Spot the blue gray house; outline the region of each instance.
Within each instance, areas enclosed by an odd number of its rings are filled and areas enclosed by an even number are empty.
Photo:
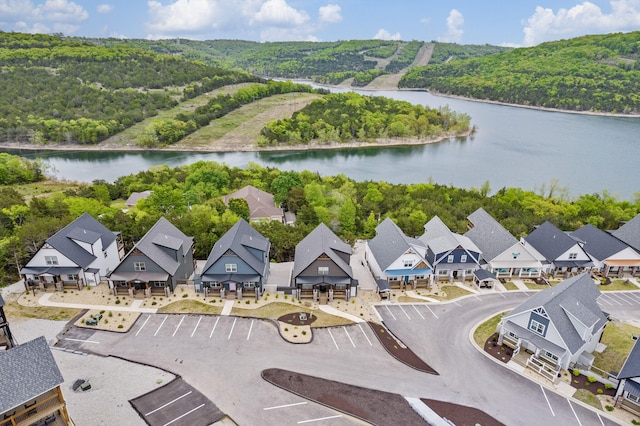
[[[640,253],[640,213],[633,218],[625,223],[616,230],[612,231],[611,230],[611,234],[631,247],[635,250]]]
[[[177,285],[186,284],[193,274],[195,269],[193,250],[194,241],[192,237],[188,237],[162,216],[124,258],[109,276],[109,283],[115,294],[127,294],[132,297],[137,296],[150,297],[154,295],[160,295],[167,296],[175,291]]]
[[[473,279],[474,272],[480,268],[480,261],[481,251],[468,237],[454,233],[446,226],[438,216],[434,216],[431,220],[424,225],[425,233],[419,238],[427,247],[426,261],[431,265],[436,280],[462,280]]]
[[[262,294],[269,275],[269,260],[270,242],[242,218],[218,240],[212,249],[200,276],[201,286],[206,295],[211,291],[218,291],[223,298],[236,297],[241,300],[244,292],[253,295],[258,299]]]
[[[637,339],[622,368],[617,377],[619,382],[616,394],[616,407],[621,407],[640,417],[640,345]]]
[[[357,295],[357,280],[354,279],[350,261],[352,250],[351,246],[340,240],[325,224],[321,223],[296,246],[292,281],[299,299],[306,297],[311,297],[316,301],[324,302],[333,300],[334,296],[343,296],[347,301],[352,296]]]

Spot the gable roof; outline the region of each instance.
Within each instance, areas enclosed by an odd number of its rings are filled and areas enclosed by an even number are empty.
[[[353,280],[352,267],[340,257],[336,252],[342,252],[351,255],[352,251],[351,246],[345,243],[336,236],[324,223],[320,223],[314,230],[298,243],[295,250],[295,256],[293,272],[293,276],[296,277],[303,271],[321,255],[325,254]]]
[[[2,383],[2,392],[0,392],[0,413],[4,412],[21,405],[38,396],[62,384],[64,380],[57,365],[45,338],[42,336],[6,351],[0,352],[0,383]]]
[[[467,217],[472,224],[474,226],[463,235],[470,239],[479,247],[485,260],[491,261],[518,242],[515,237],[511,234],[496,220],[483,209],[481,207]]]
[[[616,230],[611,232],[614,236],[635,249],[635,250],[640,252],[640,214],[636,215],[636,216]]]
[[[135,246],[132,250],[137,249],[143,253],[151,260],[164,270],[171,275],[175,274],[182,262],[168,255],[161,247],[165,247],[174,250],[179,250],[183,256],[187,254],[193,245],[193,237],[188,237],[166,219],[166,218],[161,217]]]
[[[536,293],[505,316],[505,320],[527,311],[530,311],[542,307],[557,330],[569,350],[573,354],[583,346],[584,341],[581,335],[577,331],[570,318],[571,315],[587,327],[593,327],[592,330],[597,331],[607,322],[607,316],[597,304],[597,300],[601,293],[588,274],[584,273],[565,280],[555,286]]]
[[[391,264],[410,249],[413,249],[417,254],[423,258],[426,247],[422,241],[418,239],[407,237],[403,232],[390,218],[387,218],[376,227],[376,236],[367,242],[378,264],[382,270],[386,270]]]
[[[76,241],[92,244],[96,242],[98,239],[102,239],[103,250],[110,246],[116,239],[115,233],[109,230],[103,225],[86,212],[46,240],[47,243],[82,268],[86,268],[96,259],[95,255],[89,252],[77,243]]]
[[[265,252],[269,251],[270,244],[269,240],[263,236],[248,223],[244,219],[240,219],[236,224],[225,233],[215,244],[211,251],[202,272],[204,273],[224,255],[228,250],[232,251],[258,273],[262,276],[265,268],[264,262],[251,253],[246,248],[253,248]]]
[[[635,343],[623,365],[617,377],[619,379],[633,378],[640,377],[640,346],[640,339]]]
[[[558,228],[550,222],[546,221],[532,232],[528,236],[524,237],[525,241],[530,244],[543,256],[549,261],[553,261],[572,247],[577,244],[577,241]]]
[[[223,202],[227,205],[230,199],[240,198],[246,200],[249,208],[250,216],[251,221],[263,218],[270,218],[276,216],[283,217],[283,209],[275,205],[274,196],[269,193],[250,185],[248,185],[231,194],[229,194],[223,197]]]
[[[151,195],[152,191],[148,190],[141,192],[132,192],[131,194],[125,202],[126,205],[130,207],[136,205],[139,200],[148,198]]]
[[[435,216],[424,225],[425,232],[419,238],[425,245],[429,247],[434,254],[438,254],[448,252],[455,249],[460,246],[467,251],[472,251],[478,253],[482,253],[481,251],[471,239],[463,235],[453,233],[438,216]]]
[[[571,233],[572,236],[577,238],[584,242],[583,249],[589,254],[599,260],[604,260],[622,251],[629,246],[610,234],[597,228],[590,224],[588,224]]]

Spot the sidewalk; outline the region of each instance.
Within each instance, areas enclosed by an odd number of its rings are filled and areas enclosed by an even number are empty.
[[[135,300],[131,306],[96,305],[90,305],[70,303],[53,302],[49,300],[53,293],[45,293],[38,299],[38,304],[42,306],[82,309],[112,311],[148,313],[157,313],[157,308],[141,308],[142,300]]]
[[[363,319],[350,314],[344,312],[327,305],[319,305],[319,309],[324,312],[331,315],[338,316],[348,319],[356,323],[361,323],[365,322]]]

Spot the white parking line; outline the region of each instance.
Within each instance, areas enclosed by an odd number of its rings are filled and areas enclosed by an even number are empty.
[[[181,325],[183,321],[186,316],[187,315],[183,315],[181,319],[175,329],[172,335],[172,337],[174,337]]]
[[[424,321],[425,318],[424,317],[419,311],[416,306],[417,305],[412,305],[416,312]]]
[[[615,296],[616,299],[621,300],[626,303],[630,305],[633,305],[633,303],[628,301],[619,294],[614,293],[610,295],[613,296]]]
[[[429,306],[430,305],[425,305],[427,308],[436,319],[440,319],[438,317]]]
[[[63,338],[64,340],[80,342],[89,343],[99,344],[101,342],[90,340],[86,340],[70,338]]]
[[[249,330],[247,335],[247,339],[245,340],[249,340],[251,333],[254,322],[254,321],[252,318]]]
[[[600,413],[596,413],[597,416],[600,421],[600,423],[603,425],[601,426],[605,426],[605,425],[600,415],[598,414]]]
[[[193,337],[203,317],[201,316],[200,316],[197,323],[194,328],[192,333],[190,337]]]
[[[496,293],[502,297],[504,299],[506,299],[506,297],[503,293],[502,295],[502,292],[496,291]]]
[[[356,346],[349,334],[345,326],[343,326],[343,328],[345,332],[345,333],[350,341],[353,347],[355,348]]]
[[[163,320],[159,326],[154,334],[154,336],[156,336],[165,322],[168,317],[169,316],[165,316]]]
[[[542,385],[540,385],[540,388],[546,401],[551,412],[554,417],[555,417],[555,414],[552,408],[548,398],[547,398],[546,394]]]
[[[358,324],[358,326],[371,346],[372,346],[372,342],[371,341],[368,337],[366,333],[364,331],[361,325],[362,324]]]
[[[462,307],[462,305],[456,301],[454,301],[452,302],[458,306],[458,307]]]
[[[306,401],[302,401],[304,402],[301,402],[289,404],[277,406],[275,406],[263,408],[263,411],[276,409],[292,407],[293,406],[303,405],[309,403]]]
[[[396,318],[393,314],[389,308],[389,306],[387,305],[385,305],[386,308],[389,313],[393,318],[395,321],[396,319]]]
[[[342,417],[342,415],[334,415],[336,416],[331,416],[327,417],[312,419],[300,421],[297,422],[297,424],[301,424],[314,422],[331,419],[338,418]]]
[[[402,305],[398,305],[407,318],[408,319],[410,320],[411,319],[410,317],[404,309]]]
[[[333,336],[330,329],[327,329],[328,333],[329,332],[331,339],[332,339],[335,346],[338,351],[339,349],[339,348],[336,341]]]
[[[150,316],[147,316],[146,320],[144,322],[140,328],[135,334],[136,337],[141,331],[147,323],[150,318]]]
[[[615,298],[610,294],[604,294],[603,292],[603,297],[605,297],[611,302],[620,305],[622,305],[622,303]]]
[[[185,413],[180,416],[169,422],[164,424],[163,426],[167,426],[179,420],[184,417],[201,408],[205,405],[204,403],[199,406]]]
[[[612,302],[611,302],[605,298],[601,296],[601,297],[598,298],[598,300],[608,305],[612,305]]]
[[[212,328],[209,338],[211,338],[215,330],[217,325],[220,318],[221,317],[217,317],[213,327]]]
[[[153,410],[148,413],[144,414],[145,417],[150,415],[160,410],[177,401],[187,396],[193,392],[191,391],[188,392],[161,406]]]
[[[630,299],[632,301],[628,303],[633,304],[638,302],[630,295],[626,293],[619,293],[618,295],[625,298],[623,299],[626,300]]]
[[[578,418],[577,414],[574,409],[572,404],[571,404],[570,400],[567,399],[567,401],[579,425],[580,426],[582,426],[582,423],[581,423],[579,418]]]
[[[636,302],[636,303],[640,301],[639,297],[637,293],[625,293],[626,296],[630,298]]]
[[[479,297],[480,296],[475,295],[473,297],[479,301],[483,300]]]
[[[234,328],[237,321],[237,316],[234,320],[234,321],[231,328],[230,332],[228,336],[228,340],[229,340],[232,334]]]

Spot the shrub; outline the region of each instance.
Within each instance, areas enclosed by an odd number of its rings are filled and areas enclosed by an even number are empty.
[[[301,335],[305,335],[308,333],[305,331],[300,332],[303,334]]]
[[[245,303],[248,304],[250,304],[251,303],[249,299],[247,299]]]
[[[115,302],[115,304],[119,304],[122,302],[118,299],[116,299]]]
[[[595,376],[588,376],[587,378],[588,382],[593,383],[595,383],[597,380]]]
[[[604,390],[600,388],[598,390],[597,388],[597,393],[599,394],[603,394],[604,392]]]
[[[575,377],[578,377],[580,374],[580,370],[578,369],[574,369],[573,368],[572,373]]]
[[[614,409],[614,407],[610,405],[606,405],[605,407],[607,411],[613,411]]]
[[[640,425],[640,422],[634,419],[632,419],[631,423],[634,425]]]
[[[108,316],[111,317],[113,316],[113,312],[109,311]]]
[[[183,294],[182,296],[183,298],[187,298],[188,296],[188,294]]]
[[[123,324],[119,324],[118,327],[120,329],[124,328]]]
[[[155,302],[154,300],[151,304],[152,306],[157,304],[156,300]]]
[[[105,312],[105,310],[101,310],[100,313],[100,314],[104,314]]]
[[[614,386],[610,383],[605,383],[604,385],[605,389],[610,389]]]
[[[108,324],[108,319],[105,319],[104,322],[106,324]]]
[[[276,300],[279,296],[279,294],[275,294],[275,295]]]
[[[290,331],[288,329],[288,328],[285,327],[284,330],[286,332]]]

